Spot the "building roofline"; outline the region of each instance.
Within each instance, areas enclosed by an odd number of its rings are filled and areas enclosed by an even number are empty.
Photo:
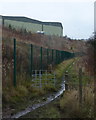
[[[48,25],[62,27],[63,29],[62,23],[58,22],[44,22],[37,20],[26,17],[22,16],[2,16],[3,19],[11,20],[18,21],[26,22],[39,24]]]

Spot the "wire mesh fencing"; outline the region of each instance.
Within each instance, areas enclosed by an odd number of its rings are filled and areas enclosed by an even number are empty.
[[[32,87],[36,87],[41,88],[45,87],[47,85],[54,86],[55,88],[56,78],[56,73],[54,71],[50,70],[32,70],[32,83],[33,81]]]
[[[82,108],[82,110],[84,113],[86,109],[86,114],[87,114],[91,117],[93,116],[94,110],[94,82],[89,80],[91,79],[92,81],[92,75],[90,78],[90,76],[83,73],[81,68],[80,67],[76,74],[73,70],[73,68],[71,72],[69,71],[68,70],[65,74],[65,90],[70,93],[70,95],[73,93],[74,93],[74,96],[70,96],[73,97],[75,98],[71,98],[77,103],[75,104],[79,103],[77,104],[81,107],[79,108]],[[90,112],[90,116],[89,114]]]
[[[37,46],[32,44],[21,42],[15,39],[9,39],[7,40],[3,40],[3,74],[4,72],[3,79],[3,83],[7,85],[7,83],[9,84],[8,80],[9,81],[10,79],[10,83],[15,85],[16,87],[17,82],[16,82],[18,78],[23,79],[25,75],[26,76],[31,76],[32,78],[32,71],[37,70],[41,71],[44,70],[52,70],[54,66],[58,64],[66,59],[68,59],[74,57],[74,54],[69,52],[57,50],[55,49],[44,48],[40,46]],[[18,81],[20,81],[19,79]]]

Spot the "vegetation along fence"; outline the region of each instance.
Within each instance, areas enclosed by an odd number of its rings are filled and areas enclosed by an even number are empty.
[[[18,41],[15,39],[6,39],[8,40],[3,39],[3,74],[3,84],[7,84],[7,80],[9,84],[9,80],[11,85],[12,84],[14,83],[14,86],[16,86],[16,80],[17,80],[19,76],[19,78],[23,76],[27,76],[31,75],[32,77],[32,71],[37,70],[52,70],[54,66],[58,64],[67,59],[71,58],[75,56],[74,53],[71,53],[66,51],[62,51],[54,49],[45,48],[31,44],[27,44],[23,42]]]

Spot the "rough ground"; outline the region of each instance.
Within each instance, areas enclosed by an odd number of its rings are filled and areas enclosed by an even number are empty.
[[[81,50],[86,51],[86,47],[87,49],[85,41],[81,40],[74,40],[63,37],[52,36],[42,35],[37,34],[25,33],[21,33],[20,31],[12,30],[11,30],[7,28],[3,28],[3,38],[5,39],[9,38],[7,39],[11,39],[15,37],[17,40],[17,41],[21,41],[27,43],[32,43],[30,44],[41,46],[45,48],[54,49],[67,51],[72,52],[81,52],[83,51]]]

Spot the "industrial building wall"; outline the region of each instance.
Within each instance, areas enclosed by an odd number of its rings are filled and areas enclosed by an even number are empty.
[[[50,35],[63,36],[62,33],[62,28],[57,26],[45,25],[43,25],[43,31],[44,31],[46,35]]]
[[[9,27],[9,23],[13,28],[19,29],[23,28],[21,29],[26,29],[27,31],[31,31],[32,33],[36,33],[37,31],[41,31],[42,27],[42,25],[41,24],[37,24],[25,22],[18,21],[8,20],[5,19],[4,22],[4,26]]]
[[[0,25],[2,25],[2,17],[0,15]]]
[[[33,33],[37,33],[37,31],[42,31],[42,24],[31,23],[27,22],[16,21],[4,19],[4,25],[5,27],[9,27],[10,24],[12,27],[13,28],[18,29],[16,30],[21,29],[25,29],[29,32],[30,31]],[[43,25],[43,30],[45,35],[50,35],[63,36],[63,31],[62,27],[49,25]]]

